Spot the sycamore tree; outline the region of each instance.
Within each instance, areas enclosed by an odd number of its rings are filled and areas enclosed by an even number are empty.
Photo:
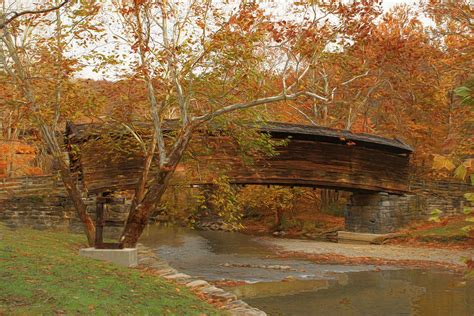
[[[23,121],[24,129],[32,128],[38,131],[39,139],[44,150],[48,152],[58,170],[65,188],[83,224],[89,244],[93,244],[95,236],[95,229],[82,198],[82,194],[70,172],[69,164],[63,153],[62,136],[58,131],[66,120],[91,111],[92,106],[85,90],[77,85],[72,79],[73,74],[80,69],[80,64],[70,47],[85,48],[87,43],[96,39],[99,26],[94,19],[100,8],[92,1],[67,1],[49,0],[31,8],[15,7],[16,2],[3,1],[0,10],[0,61],[2,82],[5,83],[5,98],[1,104],[10,106],[4,113],[18,113],[16,121]],[[14,137],[16,124],[10,127],[8,137]]]
[[[285,104],[295,113],[294,119],[315,125],[351,129],[357,116],[369,101],[371,96],[382,84],[378,79],[376,73],[371,68],[371,62],[364,54],[357,50],[365,43],[381,13],[381,7],[376,2],[365,5],[362,10],[360,6],[345,6],[330,4],[322,5],[318,2],[309,1],[299,4],[296,10],[302,12],[310,12],[303,21],[291,21],[282,33],[281,37],[292,44],[287,51],[289,55],[295,58],[295,63],[300,67],[311,65],[308,72],[302,80],[302,84],[314,93],[314,98]],[[293,35],[299,32],[304,35],[299,37]]]
[[[116,31],[115,36],[129,43],[132,75],[141,79],[146,89],[148,97],[148,113],[153,125],[153,136],[144,145],[144,160],[141,176],[137,185],[127,221],[120,242],[125,246],[134,246],[146,225],[151,212],[160,202],[177,167],[190,144],[193,134],[208,123],[220,119],[231,121],[247,110],[259,106],[269,107],[279,103],[302,99],[322,99],[326,98],[304,83],[304,79],[318,67],[318,52],[312,53],[303,49],[307,42],[317,40],[318,34],[324,35],[324,24],[333,24],[335,18],[338,28],[331,28],[333,33],[325,38],[327,45],[350,30],[355,34],[355,27],[361,27],[370,21],[362,18],[373,6],[374,2],[347,4],[334,1],[323,4],[299,7],[295,5],[295,12],[284,12],[293,19],[290,23],[283,18],[270,14],[253,2],[216,2],[208,0],[184,2],[176,1],[114,1],[117,18],[121,21],[121,29]],[[164,121],[170,118],[177,118],[177,131],[171,135],[164,133]],[[321,12],[326,12],[326,17],[332,15],[333,19],[313,18]],[[158,172],[150,172],[154,165]]]

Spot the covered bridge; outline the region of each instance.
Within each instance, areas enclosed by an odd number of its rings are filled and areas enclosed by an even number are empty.
[[[258,126],[260,132],[270,134],[273,139],[288,139],[287,144],[276,148],[278,155],[266,158],[258,158],[251,164],[244,163],[240,157],[235,143],[227,136],[198,133],[194,138],[194,142],[202,142],[214,149],[198,155],[198,159],[204,163],[200,165],[211,165],[225,168],[231,182],[237,184],[255,184],[301,186],[336,188],[354,191],[360,190],[401,194],[408,191],[408,172],[411,147],[401,141],[377,136],[321,127],[274,122]],[[75,147],[70,153],[74,168],[81,173],[83,184],[93,193],[114,190],[132,189],[137,181],[143,158],[139,152],[124,152],[112,156],[102,143],[96,141],[104,135],[99,133],[100,125],[94,124],[69,124],[66,131],[67,143]],[[204,169],[201,174],[195,175],[191,181],[195,184],[205,184],[213,181]],[[129,133],[127,138],[112,137],[105,142],[135,142]]]
[[[299,186],[330,188],[354,192],[352,199],[352,211],[365,205],[382,204],[379,193],[401,195],[408,192],[409,160],[413,148],[399,140],[380,137],[372,135],[315,126],[271,122],[252,127],[263,133],[267,133],[274,139],[287,139],[287,144],[276,148],[277,156],[258,158],[251,164],[245,164],[239,156],[237,147],[232,138],[203,130],[197,132],[193,139],[194,143],[201,143],[213,148],[213,151],[202,152],[197,158],[201,166],[213,166],[225,171],[232,184],[253,184]],[[132,189],[137,182],[143,159],[140,150],[111,155],[98,140],[108,137],[100,124],[67,124],[66,137],[73,169],[79,172],[82,183],[92,193]],[[187,178],[190,184],[210,184],[215,173],[204,170]],[[136,142],[131,135],[124,131],[109,138],[108,142]],[[377,228],[353,227],[348,229],[375,232],[389,229],[377,224],[373,218],[367,218]],[[140,123],[144,130],[150,130],[150,124]],[[350,205],[345,219],[350,222],[351,207]],[[170,134],[174,131],[172,122],[167,129]],[[375,196],[379,202],[374,202]]]

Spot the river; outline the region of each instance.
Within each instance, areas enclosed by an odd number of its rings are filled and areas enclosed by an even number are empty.
[[[245,282],[247,284],[226,288],[251,305],[261,309],[271,315],[353,315],[474,315],[474,282],[463,280],[462,276],[449,272],[367,265],[319,264],[307,260],[278,258],[271,249],[251,236],[238,233],[199,231],[183,228],[169,228],[154,226],[146,230],[141,240],[143,244],[156,250],[157,254],[174,268],[181,272],[210,281],[232,280]]]

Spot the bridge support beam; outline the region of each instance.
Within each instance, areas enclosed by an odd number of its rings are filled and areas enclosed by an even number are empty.
[[[366,193],[356,192],[352,194],[350,202],[345,212],[345,227],[346,231],[366,233],[390,233],[400,228],[404,221],[400,213],[400,207],[406,203],[407,196],[384,193]]]

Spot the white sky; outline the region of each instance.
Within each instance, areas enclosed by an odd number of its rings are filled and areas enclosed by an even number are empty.
[[[412,0],[384,0],[382,4],[385,11],[386,10],[387,10],[394,6],[394,5],[403,3],[410,4],[416,4],[416,1]]]
[[[275,10],[284,13],[289,11],[290,7],[295,0],[259,0],[260,3],[268,2],[268,8],[274,14]],[[0,0],[0,7],[2,2],[5,4],[8,9],[17,9],[21,8],[26,9],[32,7],[32,4],[37,3],[42,1],[40,0],[6,0],[4,1]],[[104,76],[93,71],[94,67],[90,66],[86,66],[83,70],[76,74],[77,77],[95,79],[105,79]],[[382,5],[384,11],[387,11],[394,6],[398,4],[404,4],[415,5],[419,0],[383,0]],[[104,4],[109,3],[109,0],[102,0]],[[105,44],[104,46],[108,46],[110,45]],[[106,47],[102,48],[106,50]]]
[[[276,7],[278,11],[284,12],[288,12],[289,8],[294,0],[259,0],[262,2],[268,2],[269,9],[273,11]],[[76,76],[82,78],[86,78],[98,80],[103,79],[113,79],[111,78],[105,78],[109,76],[105,76],[103,75],[92,71],[93,67],[88,67],[86,66],[83,70],[76,74]],[[387,11],[397,4],[404,4],[415,5],[419,0],[383,0],[382,5],[384,11]],[[30,0],[19,0],[22,1],[32,1]]]
[[[383,8],[385,11],[397,4],[407,3],[408,4],[416,4],[418,0],[383,0],[382,4]],[[286,9],[284,8],[290,5],[291,5],[292,0],[259,0],[262,2],[267,2],[277,4],[279,8]]]
[[[41,0],[4,0],[8,7],[9,4],[15,4],[11,7],[27,7],[32,5],[30,4],[41,2]],[[390,8],[396,4],[403,3],[407,3],[411,4],[416,3],[416,0],[383,0],[382,4],[385,10],[389,9]],[[282,0],[272,0],[269,1],[275,2],[285,3],[289,3],[292,1]],[[262,0],[263,1],[268,1],[270,0]],[[0,3],[4,2],[0,0]]]

